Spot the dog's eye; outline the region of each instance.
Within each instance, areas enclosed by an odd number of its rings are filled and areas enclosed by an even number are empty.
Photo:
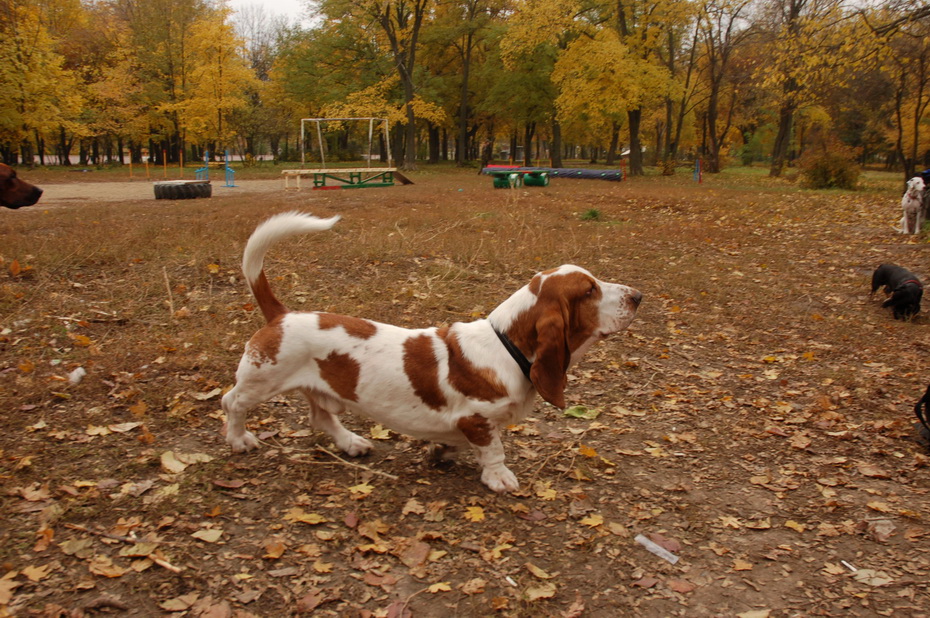
[[[596,284],[592,284],[592,285],[586,293],[586,296],[590,296],[594,294],[597,290],[597,288]]]

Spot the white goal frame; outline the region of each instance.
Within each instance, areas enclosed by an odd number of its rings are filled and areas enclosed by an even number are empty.
[[[384,138],[387,155],[387,164],[386,168],[393,169],[393,164],[390,144],[389,129],[389,122],[388,118],[368,117],[342,118],[307,118],[301,119],[300,147],[301,151],[301,168],[306,167],[306,125],[312,122],[315,126],[321,162],[319,170],[327,170],[322,134],[321,123],[326,122],[368,121],[368,147],[367,168],[371,168],[372,153],[375,125],[379,124]]]

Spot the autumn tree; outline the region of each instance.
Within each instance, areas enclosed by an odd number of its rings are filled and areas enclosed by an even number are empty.
[[[288,113],[283,115],[279,95],[283,94],[283,90],[272,82],[272,72],[282,49],[292,30],[284,16],[270,14],[262,5],[252,4],[241,8],[233,19],[237,37],[244,42],[244,58],[257,80],[246,94],[250,105],[237,111],[233,116],[241,146],[239,151],[252,156],[258,155],[261,143],[274,144],[271,152],[276,153],[282,136],[295,128]]]
[[[204,146],[214,153],[234,145],[237,129],[230,121],[236,112],[247,109],[249,105],[248,92],[258,89],[258,80],[247,64],[242,52],[243,44],[235,35],[229,19],[229,10],[221,8],[207,13],[191,25],[191,58],[190,85],[186,96],[178,108],[187,139]]]
[[[524,161],[527,166],[532,165],[532,143],[541,125],[550,121],[555,117],[556,88],[551,79],[557,51],[553,46],[541,45],[530,54],[514,55],[506,64],[496,61],[495,78],[485,99],[479,106],[479,111],[506,120],[511,129],[511,157],[515,157],[518,138],[522,138]],[[517,135],[522,129],[522,135]]]
[[[53,132],[56,127],[75,122],[80,112],[82,97],[75,74],[65,67],[65,59],[59,51],[59,41],[53,36],[49,19],[58,14],[54,11],[42,12],[48,6],[38,2],[8,2],[0,3],[0,81],[4,86],[0,90],[0,154],[4,160],[11,162],[19,160],[31,164],[38,147],[40,155],[45,137]]]
[[[325,19],[322,29],[326,31],[337,29],[355,31],[360,43],[374,45],[377,52],[387,57],[399,81],[405,118],[402,147],[401,167],[408,170],[416,168],[416,138],[417,132],[415,104],[417,85],[417,54],[419,50],[421,32],[430,11],[433,7],[433,0],[321,0],[318,5],[319,12]]]
[[[814,102],[824,90],[843,83],[849,73],[848,68],[871,53],[862,47],[864,33],[853,13],[845,8],[844,0],[777,0],[764,5],[763,19],[756,21],[767,41],[765,51],[767,62],[759,66],[759,78],[762,86],[772,93],[778,116],[777,133],[772,151],[770,176],[780,176],[788,160],[795,118],[799,109]]]
[[[433,0],[366,0],[363,4],[368,14],[376,19],[388,40],[389,46],[403,89],[403,102],[406,114],[406,126],[402,170],[416,170],[416,116],[414,106],[416,61],[420,34],[427,12],[431,7]]]
[[[462,165],[468,158],[470,140],[469,123],[474,107],[474,103],[471,98],[470,86],[473,75],[473,59],[482,41],[482,36],[487,34],[487,30],[494,24],[495,16],[504,10],[508,3],[504,0],[460,0],[442,5],[444,21],[451,25],[446,30],[449,42],[458,55],[458,65],[460,81],[457,120],[456,163]]]
[[[291,32],[280,49],[273,68],[270,92],[277,93],[276,101],[280,109],[292,108],[291,123],[296,126],[301,117],[346,116],[389,117],[394,137],[398,136],[397,128],[403,129],[406,113],[397,114],[395,110],[401,110],[402,100],[397,73],[384,47],[379,25],[369,20],[357,20],[348,15],[333,12],[318,28]],[[351,10],[354,6],[326,5],[326,11]],[[393,146],[402,145],[404,141],[394,139]]]
[[[905,180],[914,176],[922,159],[924,165],[930,165],[925,154],[930,152],[930,141],[927,137],[926,125],[930,120],[930,10],[925,6],[918,6],[911,2],[903,2],[898,6],[878,11],[870,16],[866,13],[866,19],[880,46],[880,66],[890,83],[893,96],[890,104],[893,120],[893,140],[895,152],[903,167]]]
[[[741,84],[734,77],[732,66],[735,54],[752,33],[746,15],[751,5],[751,0],[708,0],[702,3],[698,20],[698,30],[700,34],[702,63],[707,90],[706,111],[706,130],[708,151],[704,169],[712,173],[721,171],[721,151],[732,127],[737,105],[737,97]],[[723,96],[729,98],[726,103],[720,100]]]
[[[635,96],[628,101],[627,115],[630,153],[629,160],[629,171],[631,175],[643,175],[643,166],[641,137],[640,133],[644,109],[661,101],[671,85],[668,79],[656,79],[662,73],[655,67],[662,67],[657,52],[665,39],[669,28],[689,15],[686,0],[619,0],[608,6],[615,12],[608,14],[610,26],[616,29],[621,41],[630,49],[631,55],[641,66],[640,73],[643,77],[643,81]]]
[[[606,28],[597,32],[593,38],[581,37],[569,45],[556,64],[553,79],[560,89],[557,104],[562,124],[567,125],[576,120],[588,125],[602,136],[601,145],[608,148],[608,164],[612,164],[619,145],[619,132],[628,122],[630,108],[639,108],[649,92],[660,92],[668,82],[668,72],[660,65],[639,62],[614,29]]]
[[[181,113],[191,85],[191,72],[194,67],[192,28],[198,19],[205,16],[211,8],[205,0],[112,0],[119,18],[125,22],[138,67],[140,81],[143,85],[154,158],[160,162],[162,151],[166,152],[169,161],[179,161],[184,144]]]
[[[556,60],[589,24],[584,18],[586,10],[577,0],[521,0],[514,3],[514,12],[507,21],[506,32],[500,44],[500,60],[508,72],[517,70],[531,72],[522,79],[537,82],[540,89],[534,93],[538,111],[550,110],[548,118],[541,120],[551,123],[552,142],[550,148],[552,163],[555,167],[561,167],[562,125],[556,110],[557,87],[551,82]],[[498,103],[504,102],[507,87],[498,85],[491,91],[498,94]],[[552,98],[546,106],[539,105],[538,98],[544,94]],[[511,151],[515,150],[516,140],[513,140]],[[533,62],[534,58],[540,58],[540,62]]]
[[[699,99],[700,85],[697,79],[699,27],[702,21],[696,16],[691,23],[680,21],[666,31],[666,44],[659,49],[658,54],[661,62],[668,70],[671,81],[671,86],[664,96],[665,112],[659,136],[663,138],[661,146],[656,149],[657,155],[661,153],[662,175],[670,175],[674,174],[683,134]],[[697,12],[697,7],[693,4],[688,6]]]

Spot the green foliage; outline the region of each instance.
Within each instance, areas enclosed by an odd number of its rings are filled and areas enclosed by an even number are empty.
[[[598,209],[593,208],[586,211],[580,216],[581,220],[586,221],[599,221],[601,217],[601,213]]]

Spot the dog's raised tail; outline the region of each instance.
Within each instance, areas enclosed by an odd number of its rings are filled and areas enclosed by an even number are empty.
[[[243,255],[243,272],[259,307],[267,322],[289,311],[274,295],[263,269],[264,257],[273,244],[291,236],[331,229],[340,218],[339,216],[322,219],[305,213],[289,212],[276,215],[266,220],[257,227],[248,240]]]

